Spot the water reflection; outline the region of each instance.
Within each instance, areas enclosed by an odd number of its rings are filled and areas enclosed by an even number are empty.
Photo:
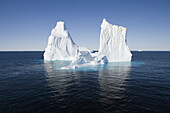
[[[83,67],[82,69],[74,70],[59,70],[57,69],[61,67],[69,64],[69,62],[55,61],[57,62],[49,62],[45,61],[44,63],[46,74],[46,79],[51,89],[52,96],[55,102],[55,104],[60,105],[61,110],[64,107],[66,111],[64,112],[68,112],[76,110],[75,109],[79,112],[83,111],[84,109],[88,110],[91,108],[95,109],[94,112],[103,111],[107,111],[108,107],[114,107],[113,105],[115,104],[116,100],[122,99],[124,95],[124,91],[126,86],[126,79],[128,79],[129,73],[131,69],[131,64],[130,62],[120,63],[110,63],[102,65]]]
[[[126,62],[122,63],[110,63],[104,66],[105,69],[103,71],[99,71],[98,79],[99,81],[100,91],[99,96],[100,96],[99,100],[101,103],[104,109],[106,108],[106,110],[108,105],[111,108],[109,109],[114,109],[115,104],[117,104],[118,100],[120,100],[122,101],[125,94],[124,93],[126,86],[127,86],[126,81],[129,77],[128,77],[131,70],[131,63],[129,62]],[[116,110],[119,110],[118,106],[117,106]],[[124,105],[125,104],[121,104],[119,105]],[[120,107],[122,106],[119,106]]]
[[[58,69],[64,66],[66,66],[70,64],[70,62],[66,61],[68,62],[64,61],[53,61],[55,62],[49,61],[44,61],[44,65],[46,73],[46,79],[48,83],[48,84],[52,89],[52,93],[53,91],[55,95],[56,92],[58,95],[64,95],[67,87],[69,83],[67,83],[76,77],[77,76],[73,77],[71,76],[75,74],[74,73],[70,71],[59,71]]]

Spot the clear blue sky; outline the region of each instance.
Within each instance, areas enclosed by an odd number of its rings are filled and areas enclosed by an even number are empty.
[[[64,21],[75,43],[80,46],[85,46],[90,49],[98,49],[99,45],[100,27],[103,18],[107,18],[105,19],[112,24],[121,25],[128,28],[127,38],[128,42],[128,45],[131,50],[136,50],[140,49],[145,50],[170,50],[170,0],[0,0],[0,51],[5,50],[44,50],[47,45],[48,38],[52,30],[55,26],[57,21]]]

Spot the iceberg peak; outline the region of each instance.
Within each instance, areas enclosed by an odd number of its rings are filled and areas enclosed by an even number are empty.
[[[66,38],[70,38],[71,40],[71,37],[66,27],[64,22],[60,21],[58,22],[57,22],[56,26],[51,32],[51,36],[58,37]]]
[[[104,28],[108,22],[107,22],[105,18],[104,17],[102,24],[101,23],[101,28]]]
[[[71,60],[75,58],[78,54],[78,46],[75,44],[66,28],[65,24],[63,23],[65,22],[60,21],[58,23],[57,21],[56,27],[51,31],[51,35],[49,36],[47,48],[45,50],[44,56],[44,60]]]
[[[109,27],[110,26],[114,26],[108,22],[106,22],[108,21],[104,18],[101,25],[101,28]]]
[[[55,29],[62,31],[66,30],[66,27],[64,22],[60,21],[58,22],[57,23]]]
[[[105,18],[103,18],[103,22],[101,23],[106,23],[107,22]]]
[[[126,43],[126,30],[127,30],[126,28],[121,26],[113,25],[109,23],[104,19],[103,20],[103,21],[101,25],[100,41],[100,45],[98,55],[98,59],[100,59],[105,56],[107,57],[108,62],[127,61],[131,61],[131,57],[132,55]]]

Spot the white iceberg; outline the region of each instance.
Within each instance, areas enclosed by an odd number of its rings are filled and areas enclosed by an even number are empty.
[[[66,28],[65,24],[63,24],[65,23],[60,21],[59,23],[58,21],[56,26],[52,31],[50,36],[49,36],[47,48],[45,50],[44,56],[44,60],[73,60],[76,56],[77,58],[78,52],[78,46],[75,44]]]
[[[72,62],[70,66],[61,68],[62,69],[74,68],[79,67],[90,65],[94,65],[103,64],[106,62],[114,62],[127,61],[131,61],[132,54],[131,53],[126,43],[126,31],[127,29],[121,26],[112,25],[108,23],[104,18],[101,26],[100,43],[99,52],[92,53],[91,51],[84,47],[80,47],[75,44],[67,30],[65,26],[64,22],[57,22],[57,23],[56,27],[52,30],[51,35],[49,38],[47,47],[44,54],[44,60],[72,60]]]
[[[101,25],[100,43],[100,44],[98,56],[98,59],[100,59],[105,56],[107,57],[108,62],[127,61],[131,61],[131,57],[132,55],[126,43],[126,31],[127,29],[121,26],[119,26],[113,25],[107,22],[106,19],[103,19],[103,21]]]

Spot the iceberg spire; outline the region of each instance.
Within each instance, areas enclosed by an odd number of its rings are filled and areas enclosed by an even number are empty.
[[[98,59],[101,59],[103,57],[107,57],[108,62],[123,61],[131,61],[131,57],[132,55],[126,43],[126,31],[127,29],[125,27],[113,25],[107,22],[105,18],[104,18],[102,23],[101,26],[100,40],[100,44],[98,56]]]
[[[103,22],[101,23],[103,23],[107,22],[105,18],[103,18]]]
[[[58,22],[57,22],[56,26],[52,31],[50,36],[49,36],[47,48],[45,50],[44,56],[44,60],[71,60],[75,58],[77,56],[78,52],[78,47],[74,42],[71,37],[67,29],[66,28],[65,23],[61,21],[60,21]]]

